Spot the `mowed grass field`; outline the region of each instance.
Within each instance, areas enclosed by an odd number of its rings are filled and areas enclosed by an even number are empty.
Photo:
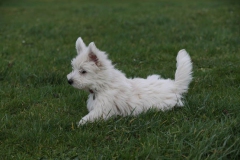
[[[240,159],[240,3],[236,0],[199,0],[195,1],[187,0],[157,0],[148,0],[115,1],[105,0],[100,1],[68,0],[6,0],[0,2],[0,159],[128,159]],[[185,99],[185,106],[165,112],[150,111],[137,117],[116,117],[106,121],[99,121],[77,128],[76,123],[87,113],[86,102],[88,93],[75,89],[68,84],[66,76],[71,70],[70,60],[76,55],[75,42],[80,35],[87,44],[93,41],[99,49],[106,51],[117,68],[125,73],[127,77],[146,77],[151,74],[159,74],[163,77],[173,79],[176,67],[175,59],[178,51],[184,48],[189,52],[193,62],[194,78]]]

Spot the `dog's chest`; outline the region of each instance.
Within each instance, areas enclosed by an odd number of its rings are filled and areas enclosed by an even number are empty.
[[[91,94],[88,96],[87,107],[88,111],[89,111],[93,110],[96,105],[96,96],[93,92],[93,94]]]

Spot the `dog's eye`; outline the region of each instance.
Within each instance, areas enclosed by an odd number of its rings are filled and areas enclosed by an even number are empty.
[[[80,71],[81,75],[82,74],[88,73],[84,70]]]

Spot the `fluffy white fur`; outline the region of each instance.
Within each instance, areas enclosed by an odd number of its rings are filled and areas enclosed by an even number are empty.
[[[122,72],[114,68],[111,62],[107,57],[106,53],[98,49],[93,42],[86,46],[81,38],[79,37],[76,42],[76,48],[78,55],[72,61],[72,65],[73,71],[67,75],[68,82],[74,87],[78,89],[82,89],[90,92],[87,103],[87,106],[89,113],[79,121],[79,126],[89,121],[94,121],[101,118],[105,119],[105,120],[112,116],[117,115],[125,116],[128,115],[137,115],[152,108],[164,111],[172,108],[175,106],[183,106],[182,94],[187,92],[188,86],[192,79],[192,65],[190,57],[184,49],[179,51],[177,58],[177,69],[175,75],[175,80],[165,79],[160,78],[160,75],[151,75],[144,79],[141,78],[127,79]]]

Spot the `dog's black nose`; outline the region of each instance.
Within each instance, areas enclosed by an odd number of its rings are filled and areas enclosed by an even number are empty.
[[[73,84],[73,80],[71,79],[67,81],[69,82],[68,83],[71,85]]]

